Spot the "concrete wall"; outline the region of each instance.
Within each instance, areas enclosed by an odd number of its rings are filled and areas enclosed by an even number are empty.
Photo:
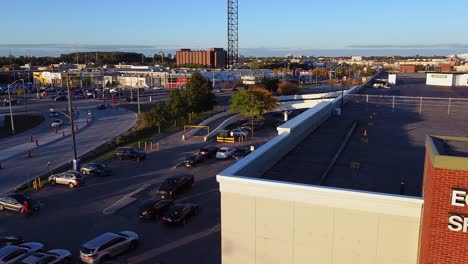
[[[342,190],[251,179],[218,176],[221,193],[222,243],[222,264],[276,264],[307,264],[311,263],[332,264],[351,263],[370,264],[381,263],[416,264],[417,260],[420,220],[422,201],[418,199]]]
[[[426,81],[426,85],[443,86],[449,86],[447,87],[453,86],[454,83],[453,80],[454,75],[452,74],[440,73],[427,73]]]
[[[457,74],[456,76],[455,74],[454,85],[457,86],[462,86],[467,87],[468,85],[468,74]]]

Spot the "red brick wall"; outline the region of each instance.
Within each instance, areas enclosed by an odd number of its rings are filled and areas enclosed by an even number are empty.
[[[468,233],[459,232],[455,232],[448,229],[448,220],[450,215],[455,214],[464,215],[468,217],[468,206],[462,207],[451,206],[452,189],[468,190],[468,171],[463,171],[434,168],[430,158],[426,152],[425,162],[423,196],[424,200],[419,258],[419,264],[464,264],[468,263]]]
[[[400,65],[400,72],[412,73],[416,72],[416,66],[414,65]]]

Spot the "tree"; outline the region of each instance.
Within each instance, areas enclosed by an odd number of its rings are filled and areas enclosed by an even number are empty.
[[[251,120],[253,127],[253,122],[254,118],[263,119],[263,114],[276,108],[279,103],[271,92],[261,87],[254,86],[247,90],[241,90],[237,93],[232,95],[231,100],[230,112],[237,113]],[[254,132],[252,128],[252,137]]]
[[[278,84],[281,82],[276,78],[268,78],[264,77],[260,82],[260,86],[261,86],[266,89],[270,91],[271,92],[276,92],[278,88]]]
[[[195,72],[191,77],[187,84],[184,92],[184,96],[186,100],[188,111],[192,113],[199,113],[206,110],[211,110],[213,107],[215,102],[214,99],[214,95],[212,92],[212,83],[206,78],[198,72]]]
[[[243,89],[244,85],[242,79],[238,79],[234,81],[234,87],[237,88],[242,87]]]
[[[279,86],[278,90],[281,95],[293,95],[298,94],[300,93],[300,89],[298,85],[290,82],[283,82],[279,84]]]
[[[183,116],[186,111],[186,105],[184,97],[182,93],[178,90],[172,90],[169,95],[169,98],[166,103],[167,110],[168,114],[173,122],[174,122],[174,127],[178,126],[177,125],[177,121],[179,117]]]
[[[152,127],[157,126],[158,128],[158,134],[162,133],[161,132],[161,127],[167,120],[168,113],[167,110],[166,105],[162,102],[158,102],[153,106],[149,112],[144,115],[144,120],[146,124]]]

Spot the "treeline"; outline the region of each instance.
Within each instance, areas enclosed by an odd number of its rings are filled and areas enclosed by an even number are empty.
[[[92,63],[96,65],[113,64],[125,63],[134,64],[144,64],[142,65],[154,64],[154,57],[146,57],[143,53],[125,52],[75,52],[77,53],[62,54],[58,57],[27,57],[23,56],[17,57],[0,57],[0,67],[8,67],[15,70],[21,66],[29,63],[35,66],[46,66],[52,64],[57,64],[63,62],[73,64],[79,63],[80,64],[88,64]]]

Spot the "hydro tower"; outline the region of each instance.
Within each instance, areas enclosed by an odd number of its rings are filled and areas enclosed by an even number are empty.
[[[228,10],[227,8],[228,14],[228,65],[231,67],[239,63],[238,46],[238,0],[228,0]]]

